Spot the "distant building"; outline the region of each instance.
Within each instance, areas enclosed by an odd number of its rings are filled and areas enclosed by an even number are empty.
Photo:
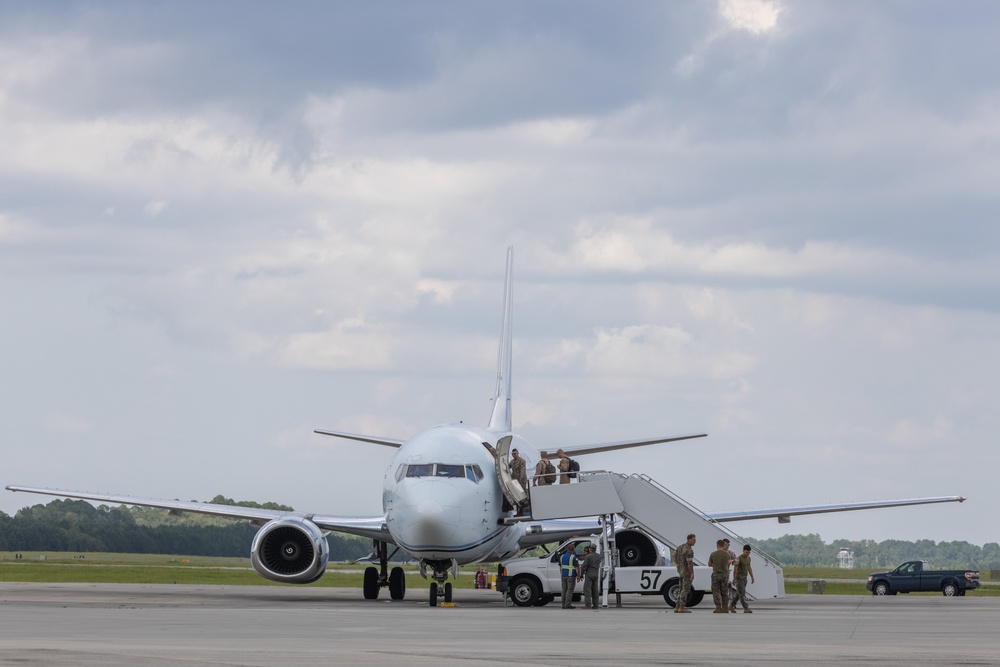
[[[838,558],[839,568],[844,569],[854,569],[854,555],[853,551],[845,548],[840,550],[838,553]]]

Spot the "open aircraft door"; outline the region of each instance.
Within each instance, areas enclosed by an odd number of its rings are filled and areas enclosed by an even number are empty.
[[[507,500],[515,507],[527,498],[527,491],[522,488],[520,483],[511,476],[508,458],[513,436],[508,435],[503,437],[498,441],[495,449],[496,473],[502,491]]]

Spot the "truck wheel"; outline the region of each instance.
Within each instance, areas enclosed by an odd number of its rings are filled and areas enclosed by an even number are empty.
[[[538,602],[540,594],[538,585],[533,579],[522,577],[511,582],[510,589],[510,595],[511,599],[516,606],[523,607],[533,606]]]
[[[888,583],[883,581],[878,581],[880,582],[875,583],[872,590],[873,595],[880,596],[888,595],[890,591]]]
[[[957,596],[959,592],[958,586],[953,582],[948,582],[943,585],[942,590],[943,595],[948,597]]]
[[[667,605],[672,608],[676,608],[677,600],[679,595],[680,589],[679,579],[675,578],[667,580],[661,589],[661,592]]]
[[[539,607],[544,606],[548,604],[554,600],[555,596],[550,594],[548,595],[544,595],[540,596],[539,600],[534,605]]]
[[[685,605],[688,607],[692,607],[696,606],[702,602],[705,596],[704,591],[696,591],[692,590],[689,595],[688,603]]]

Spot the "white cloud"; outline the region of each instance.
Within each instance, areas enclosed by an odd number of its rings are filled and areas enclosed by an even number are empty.
[[[729,24],[734,29],[743,30],[755,34],[762,34],[775,28],[781,9],[778,3],[765,0],[720,0],[719,9],[720,14]]]
[[[317,426],[402,437],[438,421],[488,415],[504,245],[515,243],[515,418],[544,444],[609,440],[662,432],[710,430],[711,444],[739,460],[724,483],[751,486],[748,505],[962,492],[995,506],[994,398],[1000,391],[996,202],[998,86],[988,67],[998,20],[994,12],[954,12],[945,26],[890,6],[724,1],[710,8],[639,3],[626,15],[583,8],[570,14],[517,3],[486,20],[429,8],[391,36],[343,6],[296,24],[296,12],[283,13],[277,36],[322,24],[311,54],[249,40],[230,24],[179,20],[167,31],[143,8],[117,20],[15,7],[21,37],[0,43],[0,279],[5,315],[0,335],[11,437],[34,446],[4,462],[11,475],[52,485],[116,489],[133,479],[141,493],[200,498],[219,492],[258,499],[275,474],[307,475],[286,498],[304,510],[377,512],[383,450],[346,449],[358,474],[350,479],[308,476],[344,461],[344,444],[299,432]],[[914,467],[890,479],[877,468],[896,452],[946,447],[983,464],[960,478]],[[678,478],[671,463],[677,450],[704,456],[703,442],[643,455],[643,468],[697,504],[708,503],[702,480]],[[925,529],[884,524],[876,514],[856,519],[857,538]],[[152,478],[138,475],[148,451],[171,451]],[[218,489],[217,469],[234,465],[232,442],[247,462]],[[981,517],[958,516],[964,539],[983,534]],[[69,451],[38,426],[88,444]],[[635,470],[637,457],[606,458],[612,469]],[[258,28],[262,18],[250,7],[241,19]],[[159,214],[172,225],[134,224]]]
[[[150,217],[157,217],[166,209],[167,203],[163,201],[149,201],[144,208],[144,213]]]

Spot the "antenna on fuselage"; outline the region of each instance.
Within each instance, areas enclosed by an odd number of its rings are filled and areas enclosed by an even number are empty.
[[[508,246],[507,253],[502,314],[497,370],[497,377],[492,414],[487,429],[498,431],[511,432],[511,400],[512,338],[512,280],[513,246]]]

